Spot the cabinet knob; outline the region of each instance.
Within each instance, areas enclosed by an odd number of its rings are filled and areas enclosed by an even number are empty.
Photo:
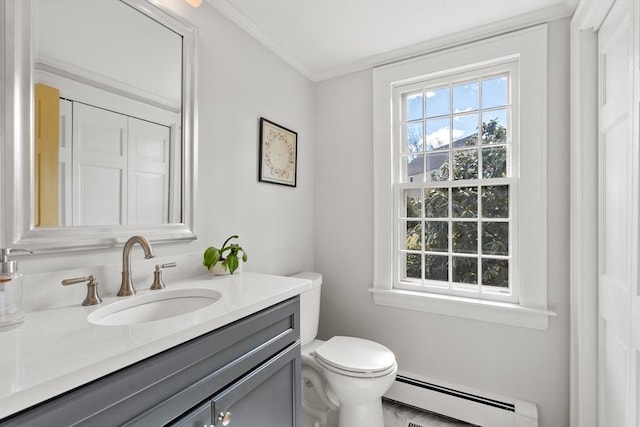
[[[218,417],[218,421],[221,422],[222,426],[227,426],[230,424],[231,420],[231,415],[233,415],[229,412],[227,412],[225,413],[221,412]]]

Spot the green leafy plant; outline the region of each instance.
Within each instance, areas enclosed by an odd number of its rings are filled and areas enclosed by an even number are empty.
[[[242,252],[242,261],[247,262],[247,255],[242,247],[235,243],[228,243],[232,239],[237,239],[238,235],[232,235],[224,242],[220,249],[212,246],[207,248],[204,252],[203,257],[203,265],[210,270],[215,266],[218,261],[221,261],[221,265],[224,271],[228,271],[232,274],[239,268],[239,253]]]

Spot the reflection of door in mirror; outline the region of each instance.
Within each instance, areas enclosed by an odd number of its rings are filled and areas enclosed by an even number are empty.
[[[36,87],[36,199],[35,204],[37,227],[58,226],[133,224],[167,224],[173,215],[170,208],[171,162],[171,129],[166,126],[85,104],[58,98],[58,90],[39,83]]]
[[[137,224],[168,224],[169,149],[170,131],[168,127],[79,103],[73,104],[72,170],[71,180],[73,215],[72,225]]]
[[[37,227],[137,224],[164,224],[181,222],[181,181],[182,177],[181,110],[182,37],[120,1],[37,0],[33,2],[34,18],[34,68],[36,117],[35,222]],[[40,144],[38,134],[49,135]],[[46,94],[46,102],[39,100]]]

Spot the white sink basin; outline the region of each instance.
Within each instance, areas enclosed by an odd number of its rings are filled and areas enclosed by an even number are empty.
[[[98,325],[129,325],[150,322],[180,316],[206,307],[216,302],[221,298],[221,294],[215,290],[205,289],[182,289],[178,290],[157,291],[143,295],[135,296],[104,306],[89,314],[87,319],[90,323]]]

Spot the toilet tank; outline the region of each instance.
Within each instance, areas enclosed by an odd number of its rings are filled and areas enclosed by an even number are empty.
[[[317,334],[319,319],[319,313],[321,294],[322,274],[313,272],[302,272],[290,277],[306,279],[312,281],[312,288],[300,294],[301,340],[301,344],[304,345],[314,340]]]

